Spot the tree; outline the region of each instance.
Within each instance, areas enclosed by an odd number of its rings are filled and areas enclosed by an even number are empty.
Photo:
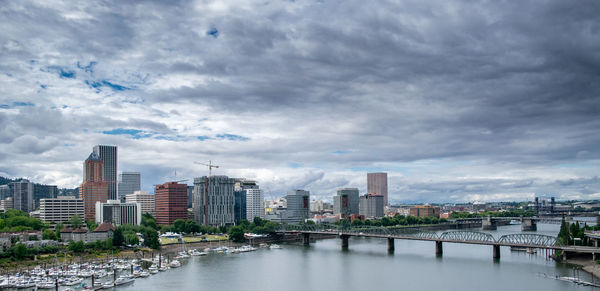
[[[47,229],[45,230],[44,230],[42,234],[42,238],[45,240],[56,240],[56,233],[54,231]]]
[[[94,231],[98,226],[98,224],[93,221],[89,220],[85,222],[87,223],[86,224],[89,231]]]
[[[182,219],[178,219],[174,221],[173,226],[176,232],[180,233],[185,232],[185,221]]]
[[[80,216],[76,214],[74,215],[73,215],[69,221],[69,222],[73,228],[79,228],[82,224],[82,220]]]
[[[156,250],[160,249],[160,243],[158,237],[158,232],[155,230],[149,227],[145,227],[143,232],[144,244],[144,245]]]
[[[196,233],[200,232],[200,226],[196,221],[192,220],[187,220],[185,223],[184,229],[186,233]]]
[[[564,215],[562,218],[560,229],[558,236],[558,243],[561,245],[568,245],[570,240],[569,231]]]
[[[127,243],[130,245],[138,245],[139,243],[139,239],[137,235],[138,234],[132,233],[127,236]]]
[[[239,226],[234,226],[229,229],[229,239],[235,242],[241,243],[245,242],[244,231],[243,227]]]
[[[61,239],[60,233],[61,231],[64,227],[65,226],[61,223],[58,223],[55,227],[56,237],[59,239]]]
[[[85,249],[85,244],[81,241],[73,242],[75,241],[70,241],[68,246],[69,250],[74,251],[72,252],[78,253],[83,252]]]
[[[28,256],[28,250],[24,244],[23,243],[19,243],[15,246],[14,251],[14,255],[16,259],[22,259]]]
[[[155,218],[149,213],[145,213],[143,214],[142,215],[141,226],[150,227],[156,230],[158,230],[158,229]]]
[[[114,231],[113,236],[113,246],[118,247],[122,246],[124,244],[125,240],[121,226],[120,226]]]

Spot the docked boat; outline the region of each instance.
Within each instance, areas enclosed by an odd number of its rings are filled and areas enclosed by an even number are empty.
[[[170,262],[169,265],[172,268],[176,268],[181,266],[181,264],[178,260],[174,260]]]
[[[108,281],[103,284],[102,285],[103,288],[106,289],[111,288],[115,286],[114,283],[115,282],[109,281]]]
[[[128,284],[134,282],[135,280],[131,278],[124,277],[120,277],[115,281],[115,285],[118,286]]]
[[[282,247],[277,244],[271,244],[269,247],[269,249],[282,249]]]

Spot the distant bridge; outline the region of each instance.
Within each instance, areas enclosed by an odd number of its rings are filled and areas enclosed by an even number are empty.
[[[358,237],[367,237],[384,238],[388,239],[388,251],[393,252],[395,239],[428,241],[432,241],[436,243],[436,254],[440,256],[443,252],[443,242],[483,245],[489,245],[493,246],[493,258],[500,259],[500,246],[555,250],[561,250],[566,258],[568,253],[587,253],[592,254],[595,259],[597,253],[600,254],[600,248],[594,247],[566,246],[559,245],[556,237],[538,234],[527,233],[511,234],[504,235],[496,239],[491,234],[477,231],[462,231],[458,230],[446,231],[438,235],[436,232],[426,230],[388,227],[344,227],[335,225],[323,224],[316,224],[314,225],[282,225],[277,232],[281,234],[288,235],[292,234],[301,235],[304,245],[310,245],[310,234],[321,235],[335,235],[342,239],[342,248],[347,249],[349,244],[348,239],[353,236]]]
[[[563,218],[551,217],[493,217],[490,216],[486,217],[465,218],[457,219],[450,219],[448,223],[453,223],[459,225],[468,225],[481,223],[482,230],[495,230],[499,224],[507,224],[513,221],[518,221],[521,225],[522,231],[537,231],[537,223],[548,224],[561,224]],[[576,223],[574,222],[593,224],[597,224],[597,221],[590,221],[574,218],[569,216],[565,218],[568,223]]]

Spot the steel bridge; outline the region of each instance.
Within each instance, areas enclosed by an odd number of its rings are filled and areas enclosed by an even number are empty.
[[[556,237],[546,235],[527,233],[509,234],[501,236],[497,239],[489,233],[474,231],[468,231],[456,230],[446,231],[440,234],[432,231],[417,229],[411,229],[399,227],[348,227],[326,224],[317,224],[313,225],[282,225],[277,232],[286,235],[301,235],[303,243],[306,245],[310,244],[310,238],[311,234],[318,235],[335,235],[342,239],[342,248],[347,250],[349,237],[367,237],[384,238],[388,239],[388,251],[394,252],[394,240],[398,239],[426,241],[431,241],[436,243],[436,254],[441,255],[443,251],[442,243],[457,243],[483,245],[489,245],[493,246],[493,256],[496,260],[500,258],[500,246],[524,248],[532,249],[561,250],[565,256],[569,253],[586,253],[593,254],[594,259],[597,253],[600,254],[600,248],[595,247],[565,246],[559,244]]]

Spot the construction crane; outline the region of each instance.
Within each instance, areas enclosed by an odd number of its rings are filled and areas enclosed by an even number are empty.
[[[213,166],[212,161],[209,160],[208,164],[206,163],[198,162],[196,161],[193,163],[203,165],[208,167],[209,169],[209,177],[212,176],[212,168],[219,168],[219,166],[218,165],[214,165]]]

